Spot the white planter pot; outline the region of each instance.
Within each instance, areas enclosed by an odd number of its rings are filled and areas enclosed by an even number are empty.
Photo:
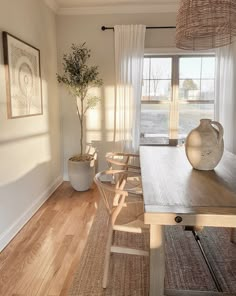
[[[87,190],[91,187],[95,173],[95,159],[82,161],[74,161],[70,159],[68,161],[68,173],[70,182],[73,188],[77,191],[85,191]]]

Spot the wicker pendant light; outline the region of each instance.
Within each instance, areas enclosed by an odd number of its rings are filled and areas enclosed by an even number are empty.
[[[177,15],[176,32],[176,47],[178,48],[190,50],[205,50],[224,46],[233,42],[236,37],[236,0],[180,0],[180,7]]]

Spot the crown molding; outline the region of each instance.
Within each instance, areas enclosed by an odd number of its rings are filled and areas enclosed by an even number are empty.
[[[52,10],[56,13],[58,12],[59,8],[59,6],[55,0],[44,0],[45,4]]]
[[[69,8],[60,8],[57,10],[57,14],[62,15],[87,15],[92,14],[90,15],[101,14],[128,14],[149,13],[163,13],[174,12],[176,13],[178,9],[178,4],[174,3],[168,3],[166,4],[162,4],[140,5],[134,4],[136,5],[121,5],[99,6],[84,6]],[[48,1],[50,0],[46,0],[44,1]]]

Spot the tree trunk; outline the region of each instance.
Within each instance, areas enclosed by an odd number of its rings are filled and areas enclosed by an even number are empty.
[[[82,114],[80,121],[80,154],[82,157],[83,151],[83,116]]]

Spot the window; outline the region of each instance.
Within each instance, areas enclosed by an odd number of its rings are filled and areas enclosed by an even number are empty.
[[[215,59],[214,55],[204,56],[197,55],[195,56],[145,56],[144,61],[141,114],[141,143],[162,143],[169,139],[184,139],[189,132],[198,125],[201,118],[214,118],[214,106],[215,92],[214,88],[215,80]]]

